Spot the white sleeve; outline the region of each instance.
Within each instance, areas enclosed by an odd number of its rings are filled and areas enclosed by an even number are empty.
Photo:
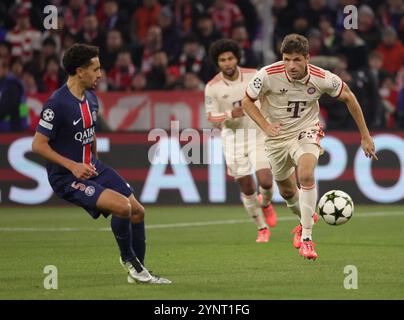
[[[250,81],[246,89],[246,94],[249,98],[253,100],[257,100],[258,99],[260,95],[264,94],[268,89],[269,88],[268,81],[269,80],[265,68],[261,68],[254,76]]]
[[[325,72],[325,78],[323,82],[323,87],[320,89],[324,92],[328,94],[332,97],[339,97],[342,91],[344,85],[342,80],[336,75],[327,70]]]
[[[231,110],[229,110],[225,112],[220,112],[219,105],[217,99],[216,99],[211,86],[207,85],[205,87],[205,108],[209,123],[210,122],[217,123],[221,123],[233,117],[231,115]]]

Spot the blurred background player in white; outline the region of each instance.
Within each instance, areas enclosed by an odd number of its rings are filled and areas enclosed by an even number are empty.
[[[366,156],[377,160],[374,143],[365,122],[361,108],[354,95],[346,84],[336,75],[328,71],[309,64],[309,46],[308,41],[303,35],[291,34],[284,38],[280,49],[283,60],[262,68],[256,74],[248,85],[242,105],[247,114],[260,126],[267,136],[265,148],[273,173],[281,194],[293,212],[300,216],[300,224],[292,231],[295,233],[294,244],[302,257],[315,260],[317,256],[312,239],[312,227],[318,215],[314,213],[317,201],[317,191],[315,182],[314,171],[321,151],[320,140],[324,134],[318,118],[319,110],[318,100],[322,94],[326,93],[346,103],[347,107],[356,123],[361,135],[361,144]],[[300,184],[300,199],[295,176],[295,169],[297,165],[297,177]],[[262,107],[260,111],[253,102],[259,98]]]
[[[239,46],[235,41],[227,39],[221,39],[212,44],[210,48],[210,57],[220,71],[205,87],[205,106],[208,119],[214,126],[222,129],[221,133],[225,159],[228,170],[228,174],[234,178],[240,187],[242,202],[249,215],[253,218],[258,229],[258,234],[256,242],[268,242],[270,235],[269,227],[274,227],[276,223],[276,214],[271,203],[273,192],[273,181],[269,163],[264,152],[265,133],[248,117],[244,115],[241,104],[247,85],[257,70],[238,67],[241,54]],[[255,168],[260,193],[257,197],[255,181],[252,174]]]

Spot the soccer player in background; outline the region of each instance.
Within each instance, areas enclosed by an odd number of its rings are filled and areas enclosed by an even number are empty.
[[[105,217],[112,213],[111,228],[120,250],[120,263],[128,273],[128,282],[152,283],[154,284],[171,283],[169,280],[153,275],[144,267],[145,245],[144,208],[136,199],[130,186],[116,171],[104,164],[98,159],[95,129],[98,109],[98,101],[93,91],[101,77],[100,66],[97,47],[81,44],[76,44],[67,50],[63,57],[63,65],[68,75],[68,80],[63,86],[54,92],[44,105],[32,144],[32,151],[47,159],[47,170],[49,183],[56,194],[60,197],[83,208],[96,220],[101,214]]]
[[[205,87],[205,106],[208,119],[214,126],[221,128],[222,142],[226,164],[228,169],[228,174],[233,177],[239,186],[243,204],[248,214],[253,218],[258,229],[258,235],[255,242],[268,242],[270,235],[269,226],[273,228],[276,224],[276,214],[271,203],[273,191],[272,173],[263,149],[264,147],[265,134],[242,110],[241,104],[247,85],[255,73],[255,69],[240,68],[238,64],[241,56],[240,48],[235,41],[227,39],[221,39],[212,44],[210,48],[210,57],[220,71]],[[254,168],[258,180],[260,195],[257,195],[255,182],[251,172]],[[252,139],[249,139],[248,129],[253,131]]]
[[[266,134],[266,153],[271,165],[273,174],[279,188],[281,195],[294,213],[300,216],[300,224],[293,230],[295,234],[293,243],[302,257],[315,260],[317,256],[312,239],[312,228],[317,216],[315,209],[317,201],[317,191],[315,182],[314,171],[321,151],[320,140],[324,134],[318,117],[319,111],[318,99],[324,93],[345,102],[358,127],[361,137],[361,144],[366,156],[377,160],[374,143],[365,122],[361,108],[354,95],[349,88],[337,75],[316,66],[309,64],[309,46],[308,41],[303,35],[291,34],[284,38],[281,47],[282,60],[260,69],[249,83],[242,104],[245,111],[259,126]],[[295,167],[297,167],[297,177],[300,184],[300,192],[298,191],[295,175]],[[253,102],[258,99],[262,102],[260,111]]]

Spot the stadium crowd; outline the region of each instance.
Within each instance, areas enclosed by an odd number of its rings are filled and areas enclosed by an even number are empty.
[[[252,0],[89,0],[11,1],[5,0],[0,2],[0,82],[8,73],[21,86],[20,94],[51,93],[67,79],[60,64],[64,51],[77,41],[99,46],[103,77],[98,86],[98,91],[124,91],[135,92],[145,90],[203,90],[205,84],[217,72],[215,66],[209,61],[208,50],[211,43],[223,37],[231,38],[238,42],[242,49],[241,67],[261,68],[264,64],[263,44],[266,35],[263,20],[270,17],[274,27],[271,40],[274,48],[274,61],[281,58],[278,50],[282,39],[286,34],[296,32],[309,38],[311,62],[338,74],[352,89],[363,109],[367,123],[371,129],[395,129],[404,127],[404,0],[371,0],[367,1],[327,0],[274,0],[270,12],[266,12],[264,1]],[[323,116],[329,129],[353,128],[355,124],[348,121],[347,110],[340,102],[325,96],[320,101]],[[343,7],[353,3],[358,9],[358,29],[345,29]],[[49,4],[55,5],[58,10],[57,29],[45,30],[43,23],[45,16],[42,9]],[[0,102],[0,119],[7,115],[6,101]]]

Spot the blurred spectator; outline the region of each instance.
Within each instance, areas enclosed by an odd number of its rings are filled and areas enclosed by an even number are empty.
[[[222,34],[217,30],[210,15],[206,13],[200,15],[197,21],[196,34],[200,43],[203,44],[205,51],[208,52],[211,44],[217,40],[221,39],[222,38]]]
[[[0,59],[0,131],[10,131],[14,132],[21,131],[27,127],[26,116],[24,120],[20,107],[23,101],[24,91],[21,81],[11,74],[8,74],[8,67],[6,63]]]
[[[176,66],[171,66],[167,68],[166,75],[166,83],[165,88],[168,90],[180,89],[181,82],[180,84],[181,76],[179,68]]]
[[[241,49],[241,57],[239,62],[239,66],[252,68],[257,68],[259,63],[257,58],[254,52],[251,47],[251,43],[248,37],[248,33],[244,24],[241,20],[233,25],[231,34],[231,38],[238,43]]]
[[[351,29],[345,29],[342,34],[342,43],[337,51],[337,53],[345,56],[347,60],[348,64],[348,71],[354,71],[367,66],[368,50],[365,43],[357,34],[355,30]]]
[[[131,88],[132,78],[135,73],[136,69],[132,62],[131,55],[130,51],[124,50],[118,53],[117,59],[115,65],[108,73],[109,86],[112,90],[123,91],[129,91]]]
[[[20,79],[21,79],[24,67],[24,65],[21,58],[19,57],[15,57],[11,59],[10,64],[10,72],[15,78]]]
[[[404,47],[401,42],[397,37],[397,33],[392,27],[388,27],[383,30],[382,37],[382,42],[377,49],[383,56],[384,63],[383,64],[383,68],[392,74],[396,74],[399,69],[404,61]]]
[[[293,28],[292,32],[297,33],[303,35],[307,37],[308,32],[310,27],[310,24],[305,12],[297,12],[294,19],[293,20]]]
[[[186,90],[195,91],[203,91],[204,89],[204,84],[197,74],[191,72],[187,72],[183,77],[182,89]]]
[[[358,34],[366,43],[369,49],[372,50],[376,49],[376,48],[380,42],[381,38],[381,34],[373,11],[369,6],[365,5],[361,5],[358,11]]]
[[[147,89],[152,90],[160,90],[165,89],[166,85],[166,72],[168,65],[168,59],[167,54],[163,51],[158,51],[153,53],[152,58],[152,63],[150,72],[146,74],[147,84]]]
[[[96,16],[94,15],[89,15],[84,18],[84,20],[83,27],[81,32],[78,34],[77,38],[78,42],[85,43],[89,45],[100,46],[102,42],[103,38],[103,37],[100,30],[98,26],[98,20]]]
[[[210,14],[215,25],[224,37],[231,37],[231,27],[235,22],[245,20],[238,6],[225,0],[214,0],[213,4],[208,10],[209,14]]]
[[[180,30],[176,26],[173,14],[170,8],[167,6],[161,9],[158,18],[158,25],[160,26],[162,33],[162,50],[166,52],[168,56],[169,61],[175,61],[178,57],[181,50],[181,43]]]
[[[100,60],[101,66],[107,73],[114,65],[118,54],[123,48],[123,42],[122,35],[120,31],[116,29],[112,29],[107,31],[106,40],[106,44],[100,47]]]
[[[146,90],[147,82],[146,76],[142,72],[138,72],[133,76],[132,83],[132,90],[135,91],[141,91]]]
[[[34,76],[28,69],[24,68],[24,70],[22,76],[22,80],[25,91],[27,95],[30,94],[35,94],[39,92],[38,88],[37,83]]]
[[[100,21],[100,26],[104,33],[106,33],[110,30],[119,30],[124,37],[126,41],[130,41],[129,32],[129,28],[128,19],[123,10],[119,10],[119,2],[116,0],[105,0],[103,7],[103,12],[102,17]]]
[[[198,1],[186,0],[174,0],[173,9],[174,14],[175,12],[175,20],[177,25],[182,32],[186,35],[190,33],[194,30],[196,30],[196,24],[199,16],[203,13],[204,9],[202,5]]]
[[[136,57],[140,58],[140,61],[135,61],[135,65],[140,66],[141,71],[146,74],[151,71],[152,67],[153,54],[156,52],[161,51],[163,47],[162,38],[162,29],[158,26],[154,26],[148,30],[146,39],[145,44],[137,49],[135,53]]]
[[[51,93],[57,89],[62,85],[63,80],[60,66],[58,57],[56,55],[48,57],[45,63],[45,69],[42,78],[44,89],[43,91],[47,93]]]
[[[5,41],[1,42],[0,43],[0,59],[4,62],[8,64],[11,58],[11,44]]]
[[[385,118],[386,128],[391,129],[396,127],[395,118],[398,99],[398,92],[395,85],[393,75],[388,75],[381,79],[381,87],[379,91],[384,106],[385,114]]]
[[[309,2],[309,6],[307,10],[307,16],[308,20],[310,23],[310,27],[318,29],[320,21],[325,20],[331,21],[335,21],[336,17],[336,15],[335,11],[331,10],[329,6],[328,5],[326,0],[310,0]]]
[[[180,73],[183,77],[186,73],[191,72],[197,74],[200,78],[206,81],[213,76],[209,70],[210,65],[207,60],[206,53],[203,46],[199,43],[195,35],[192,34],[187,36],[184,40],[181,54],[179,58],[178,62]]]
[[[330,52],[329,52],[327,48],[324,44],[322,40],[322,36],[321,32],[317,29],[311,29],[308,34],[308,38],[310,51],[309,50],[310,57],[312,57],[324,55],[329,55]]]
[[[337,44],[341,42],[342,41],[340,36],[336,31],[332,25],[331,22],[325,19],[321,19],[319,23],[320,30],[323,44],[327,50],[330,54],[334,54],[337,48]]]
[[[378,51],[374,51],[369,54],[368,64],[369,63],[370,74],[369,76],[374,82],[377,88],[379,88],[381,84],[381,79],[385,77],[387,73],[382,67],[383,65],[383,57]],[[374,123],[373,123],[372,127],[377,128],[381,128],[385,127],[385,120],[384,107],[382,103],[381,98],[378,91],[377,107],[375,111]]]
[[[76,39],[74,35],[68,32],[65,32],[62,39],[62,46],[60,56],[60,58],[61,60],[66,50],[71,47],[75,42],[76,44]]]
[[[29,11],[22,7],[17,7],[13,14],[16,18],[16,25],[13,30],[8,32],[6,36],[6,40],[12,44],[12,48],[11,52],[12,56],[18,56],[22,58],[23,62],[29,61],[32,57],[34,50],[41,50],[41,32],[31,27],[29,15]]]
[[[288,1],[289,0],[274,0],[272,8],[272,17],[275,25],[274,28],[274,43],[283,38],[287,34],[292,32],[292,25],[291,21],[293,21],[294,17],[293,11]]]
[[[142,5],[137,9],[133,15],[132,20],[132,39],[136,41],[141,44],[145,43],[145,39],[149,29],[153,26],[156,26],[158,23],[158,16],[161,9],[160,3],[156,0],[144,0]]]
[[[67,31],[72,34],[76,35],[82,30],[84,23],[85,18],[88,14],[88,10],[84,0],[70,0],[67,8],[65,14],[65,23]]]
[[[243,15],[244,21],[248,34],[249,39],[252,41],[256,40],[257,35],[260,30],[261,24],[260,17],[259,17],[257,12],[258,8],[250,1],[252,0],[236,0],[235,3],[239,8]]]

